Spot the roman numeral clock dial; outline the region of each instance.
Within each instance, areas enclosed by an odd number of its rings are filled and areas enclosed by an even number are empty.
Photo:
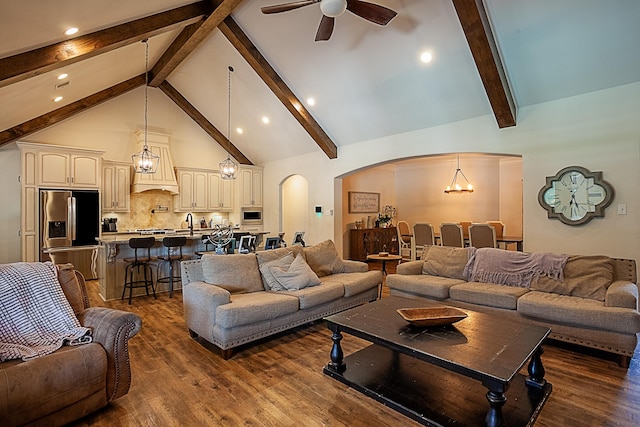
[[[605,208],[610,205],[613,200],[614,191],[612,186],[602,179],[602,172],[592,172],[580,166],[570,166],[561,170],[554,176],[546,178],[546,185],[539,190],[538,200],[542,207],[547,210],[549,218],[556,218],[568,225],[578,225],[586,223],[595,217],[603,217]]]

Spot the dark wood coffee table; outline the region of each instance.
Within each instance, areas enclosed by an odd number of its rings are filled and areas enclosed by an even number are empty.
[[[402,308],[427,307],[446,305],[432,301],[389,297],[326,317],[333,341],[329,362],[323,372],[425,425],[434,426],[501,425],[518,426],[532,425],[552,390],[552,385],[544,380],[545,371],[541,359],[542,343],[549,333],[549,329],[502,317],[466,310],[468,317],[452,325],[424,328],[417,328],[406,322],[395,310]],[[344,332],[374,343],[351,355],[344,357],[340,342]],[[529,360],[528,377],[518,373]]]

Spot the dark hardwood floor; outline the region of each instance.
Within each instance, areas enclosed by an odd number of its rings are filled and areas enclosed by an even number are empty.
[[[88,281],[93,306],[106,306],[139,313],[143,320],[143,329],[129,344],[134,381],[129,393],[103,409],[75,423],[79,426],[331,426],[413,426],[418,424],[377,402],[324,375],[321,368],[328,362],[331,343],[330,334],[321,321],[244,347],[228,360],[223,360],[216,349],[190,338],[183,318],[181,292],[176,292],[171,300],[166,293],[159,295],[157,301],[150,297],[135,298],[131,306],[124,301],[102,302],[97,293],[98,282]],[[640,351],[636,352],[628,370],[618,367],[614,359],[598,354],[587,354],[565,346],[546,345],[543,357],[547,380],[553,384],[553,392],[537,421],[536,426],[640,426]],[[347,355],[368,345],[365,341],[346,335],[342,342],[344,351]]]

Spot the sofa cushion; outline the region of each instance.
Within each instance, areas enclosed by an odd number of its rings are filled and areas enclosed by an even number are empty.
[[[466,280],[464,272],[467,263],[469,259],[469,250],[466,248],[460,248],[436,246],[429,246],[425,252],[422,273],[431,275]]]
[[[325,240],[325,241],[309,247],[304,248],[305,256],[308,264],[318,277],[323,277],[331,274],[340,273],[344,270],[342,260],[339,255],[333,241],[329,240]]]
[[[299,254],[304,255],[304,248],[299,245],[295,246],[287,247],[270,250],[266,250],[256,251],[255,254],[259,266],[265,263],[283,257],[289,253],[293,253],[294,257]]]
[[[486,306],[514,310],[517,308],[517,302],[520,297],[528,292],[528,289],[524,288],[502,285],[488,283],[472,282],[465,282],[451,287],[449,291],[451,299]]]
[[[259,264],[259,269],[261,273],[264,287],[267,291],[271,290],[278,291],[286,290],[278,281],[270,270],[270,267],[280,267],[288,269],[291,264],[294,260],[294,255],[292,252],[288,252],[287,254],[278,258],[265,262]]]
[[[309,287],[294,291],[284,291],[287,293],[298,298],[299,302],[299,308],[302,310],[307,309],[332,301],[342,298],[344,291],[342,284],[334,282],[328,282],[318,286]]]
[[[54,413],[62,408],[67,408],[90,397],[98,395],[100,400],[95,407],[107,405],[106,387],[107,367],[107,354],[98,342],[79,346],[65,346],[51,354],[24,362],[18,360],[0,363],[1,392],[5,407],[0,408],[0,417],[5,425],[19,425],[28,424]]]
[[[215,285],[227,290],[232,294],[241,293],[264,291],[261,275],[257,263],[255,254],[240,254],[222,255],[206,254],[202,257],[201,262],[204,280],[207,283]]]
[[[604,303],[593,299],[536,291],[532,291],[518,299],[518,313],[524,316],[548,322],[553,322],[578,327],[594,328],[596,329],[635,334],[640,328],[640,313],[633,309],[613,307],[605,307]]]
[[[610,307],[620,307],[638,309],[638,286],[634,283],[623,281],[615,281],[608,287],[605,298],[605,306]]]
[[[386,284],[390,289],[394,289],[422,296],[439,299],[445,299],[449,297],[449,291],[452,286],[466,282],[463,280],[424,274],[422,275],[409,275],[391,274],[386,277]]]
[[[269,267],[270,272],[279,285],[289,291],[302,289],[308,287],[316,286],[320,284],[320,280],[306,262],[302,256],[298,255],[289,266],[278,266],[274,265]]]
[[[530,289],[539,291],[557,293],[557,294],[581,297],[604,301],[607,289],[613,280],[613,267],[611,258],[606,256],[584,256],[570,255],[564,267],[563,272],[564,277],[562,281],[555,280],[547,276],[540,276],[532,281]]]
[[[216,307],[215,316],[215,323],[223,328],[228,328],[260,322],[268,321],[297,311],[299,307],[299,300],[294,296],[278,292],[271,292],[261,291],[256,292],[236,294],[232,294],[230,303]]]
[[[372,270],[372,271],[349,273],[339,273],[321,278],[322,283],[338,283],[342,285],[344,289],[344,297],[350,297],[379,286],[382,282],[382,272],[379,270]]]

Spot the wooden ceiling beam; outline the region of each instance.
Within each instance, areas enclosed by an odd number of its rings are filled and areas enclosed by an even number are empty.
[[[150,79],[149,86],[158,87],[178,66],[211,32],[215,30],[218,26],[243,0],[226,0],[222,1],[218,0],[213,11],[205,20],[190,25],[183,29],[181,33],[152,68],[150,75]]]
[[[218,27],[225,36],[282,103],[303,127],[316,143],[331,160],[337,158],[337,147],[291,90],[232,18],[228,16]]]
[[[224,149],[240,163],[247,165],[253,165],[253,163],[239,150],[205,117],[191,104],[186,99],[181,93],[165,80],[158,87],[172,100],[190,117],[211,137]]]
[[[68,65],[145,39],[202,20],[202,17],[211,12],[211,5],[208,0],[195,3],[139,19],[75,38],[12,56],[0,59],[0,88]]]
[[[0,133],[0,146],[19,139],[23,137],[41,130],[58,123],[84,111],[123,94],[145,84],[145,75],[142,74],[89,96],[28,121],[1,132]]]
[[[504,69],[482,0],[452,0],[454,6],[485,89],[499,127],[500,128],[515,126],[517,108],[508,83]]]

